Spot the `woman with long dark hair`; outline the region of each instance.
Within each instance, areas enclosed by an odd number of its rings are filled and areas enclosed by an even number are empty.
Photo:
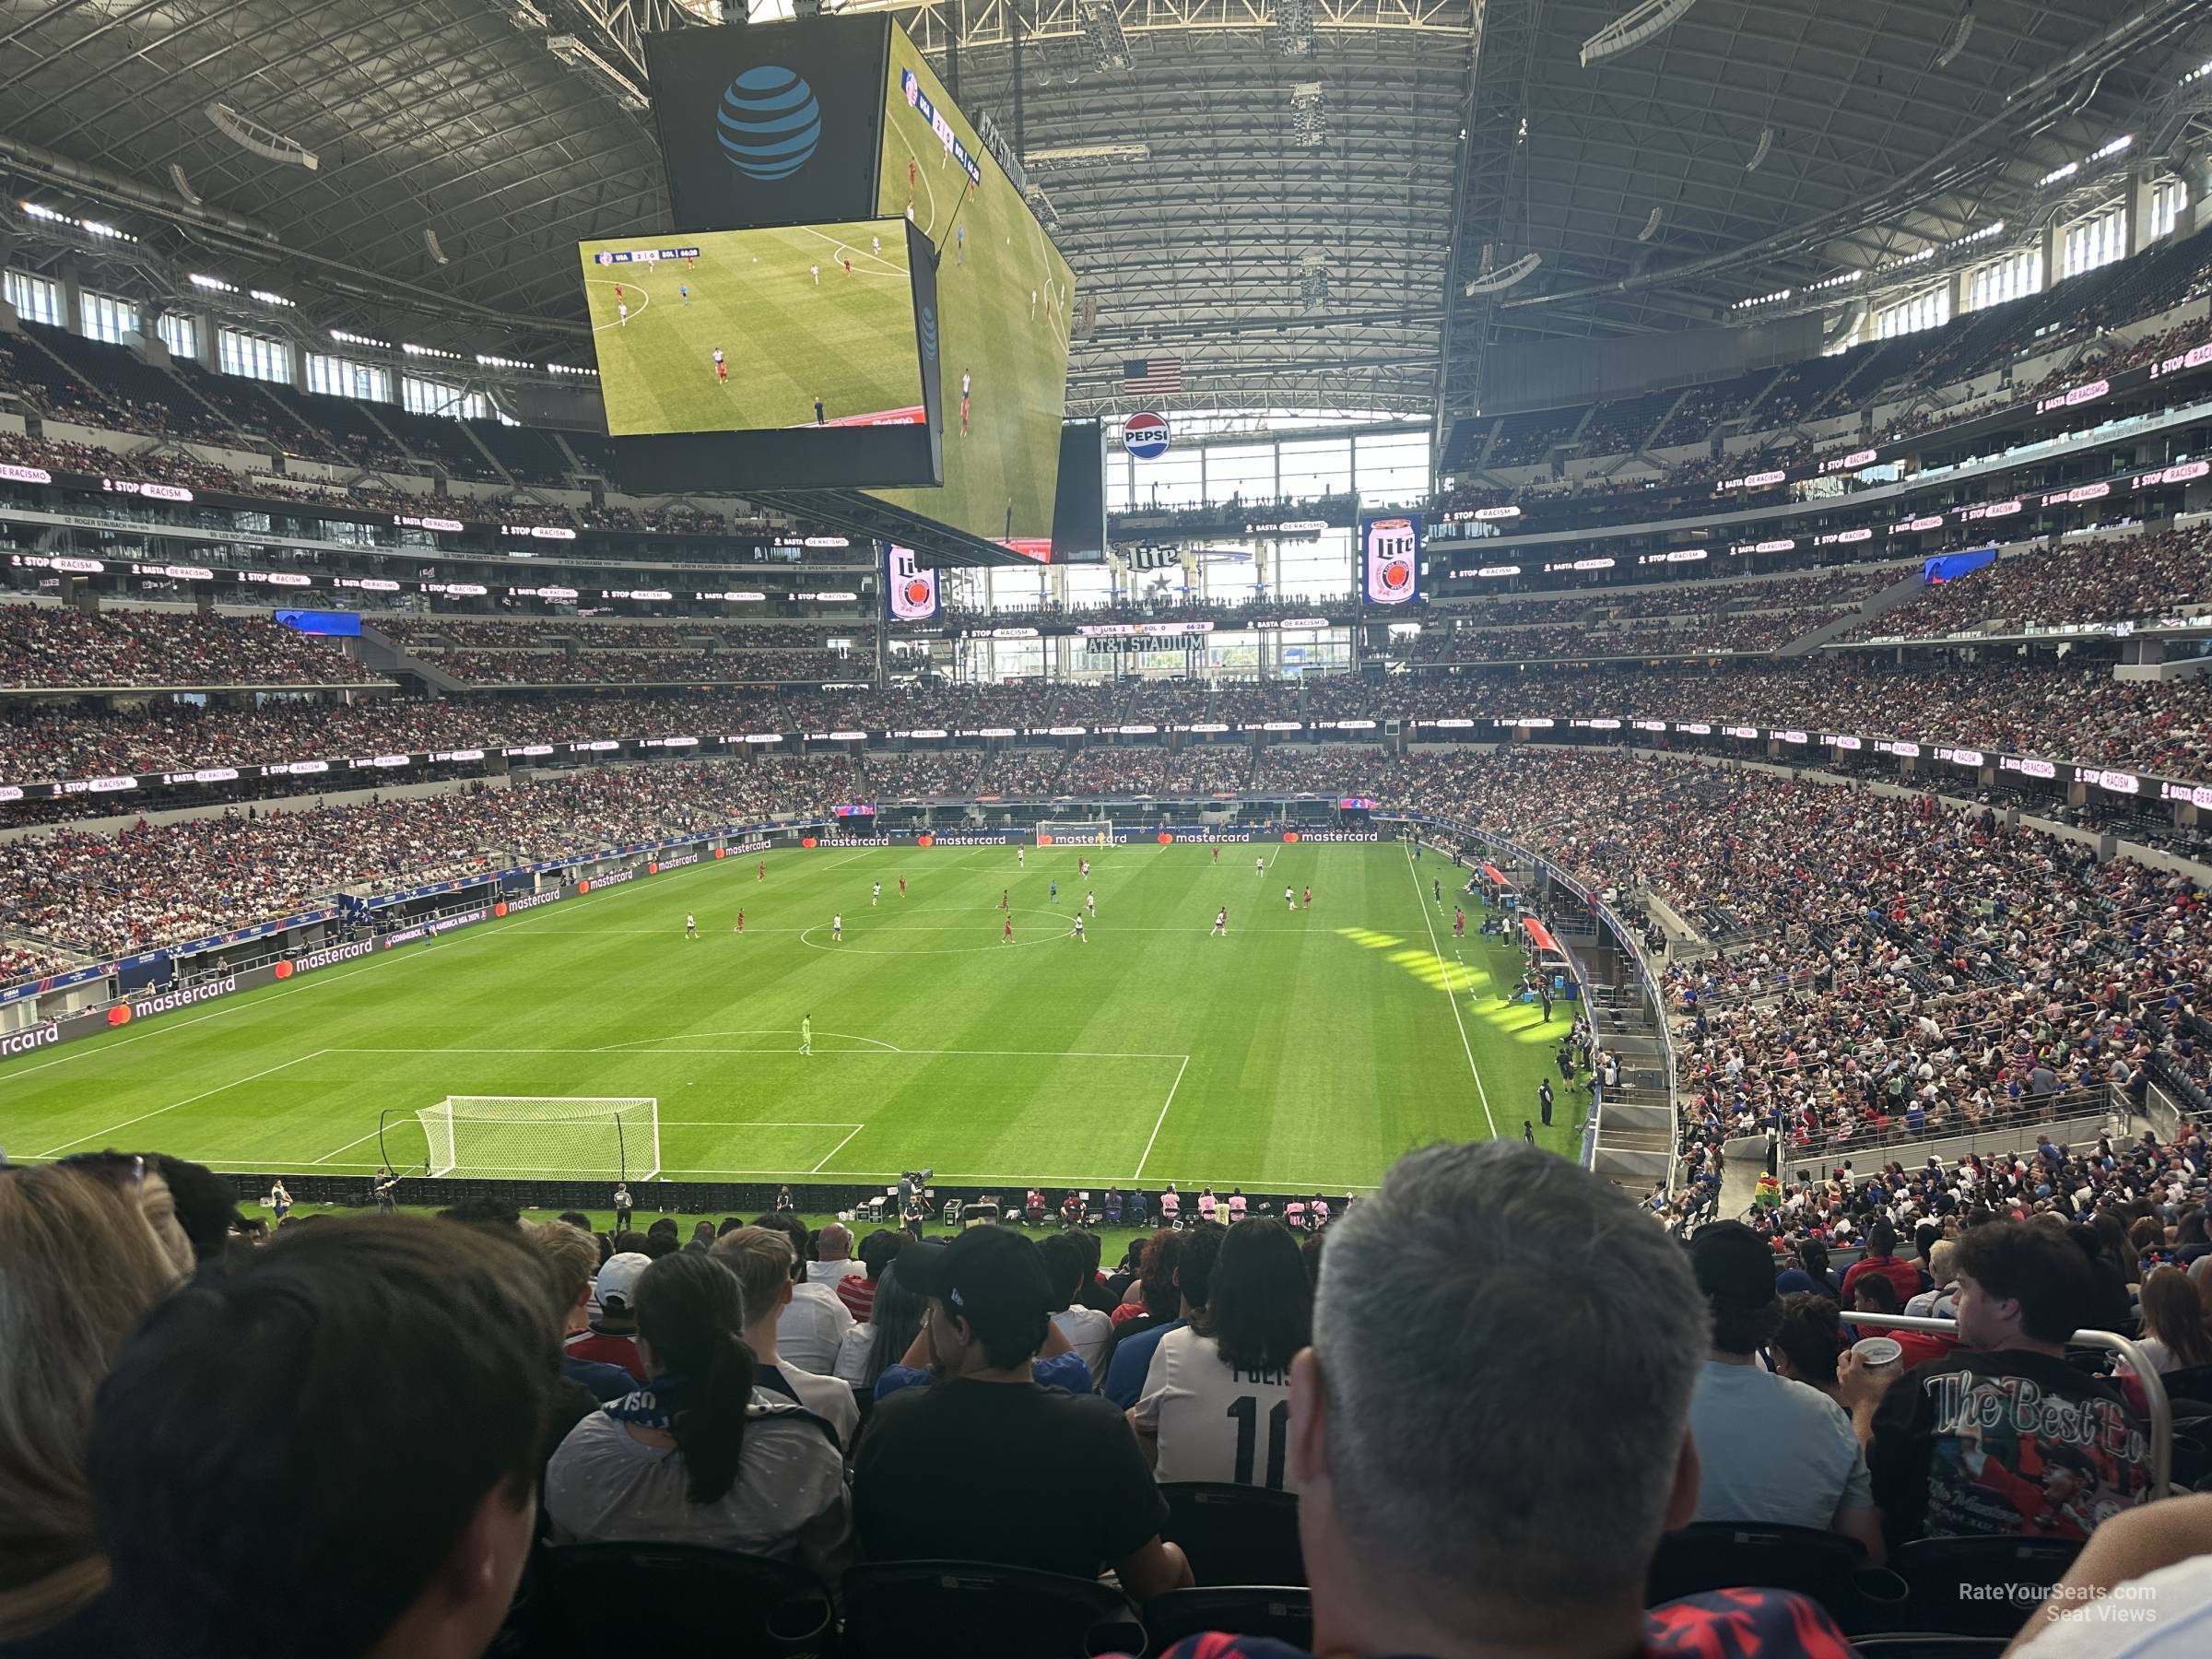
[[[754,1360],[737,1334],[746,1324],[737,1279],[724,1263],[705,1254],[677,1252],[646,1268],[637,1284],[638,1347],[647,1374],[645,1385],[580,1421],[556,1452],[547,1467],[545,1500],[555,1545],[616,1541],[693,1544],[761,1556],[800,1559],[830,1578],[841,1571],[852,1524],[837,1440],[824,1422],[784,1396],[754,1390]]]
[[[1297,1490],[1288,1462],[1290,1360],[1311,1337],[1312,1292],[1299,1242],[1282,1223],[1271,1218],[1248,1218],[1227,1230],[1212,1268],[1206,1304],[1186,1326],[1170,1332],[1156,1347],[1141,1396],[1128,1415],[1162,1482],[1213,1481]]]

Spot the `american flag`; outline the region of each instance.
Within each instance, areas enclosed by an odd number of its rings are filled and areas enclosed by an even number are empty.
[[[1179,394],[1183,388],[1181,359],[1170,357],[1124,360],[1122,385],[1124,392],[1141,394]]]

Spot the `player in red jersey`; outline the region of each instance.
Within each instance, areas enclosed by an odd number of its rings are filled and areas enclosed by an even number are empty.
[[[1303,898],[1302,908],[1310,910],[1311,906],[1311,890],[1310,886],[1303,888]]]
[[[757,880],[764,880],[765,873],[765,865],[763,860],[757,865]]]
[[[623,287],[618,281],[616,285],[617,297],[619,301],[624,296],[624,291]]]
[[[726,383],[727,377],[726,361],[723,348],[718,347],[713,349],[712,359],[718,382]]]
[[[741,907],[736,913],[735,924],[734,931],[741,935],[745,930],[745,913]]]
[[[848,276],[852,276],[852,264],[849,256],[843,258],[841,262],[845,272]]]
[[[915,161],[910,158],[908,171],[910,193],[913,191],[917,182],[917,166]]]
[[[905,897],[907,889],[905,881],[902,877],[898,880],[899,892],[901,898]]]
[[[1219,856],[1219,846],[1217,844],[1212,847],[1212,864],[1218,866]]]
[[[1001,910],[1006,912],[1009,908],[1007,889],[1002,889]]]
[[[1002,943],[1006,944],[1015,944],[1015,940],[1010,915],[1006,920],[1003,925]]]

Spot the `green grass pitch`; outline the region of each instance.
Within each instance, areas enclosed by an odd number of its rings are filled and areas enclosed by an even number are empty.
[[[829,420],[920,407],[924,399],[904,224],[865,222],[717,233],[692,238],[617,239],[582,244],[580,253],[610,432],[619,434],[775,429],[812,423],[818,395]],[[594,252],[643,246],[653,241],[699,246],[698,261],[604,265],[592,262]],[[718,381],[712,356],[724,349],[730,379]]]
[[[1395,847],[1234,842],[1214,863],[1206,845],[1029,848],[1025,869],[1012,847],[788,851],[707,865],[523,912],[423,945],[156,1019],[0,1066],[0,1140],[18,1159],[109,1147],[166,1151],[240,1172],[365,1173],[376,1167],[380,1112],[432,1106],[449,1094],[655,1096],[665,1175],[871,1182],[924,1163],[943,1181],[1345,1191],[1372,1185],[1399,1152],[1435,1140],[1520,1134],[1567,1023],[1499,996],[1520,967],[1511,947],[1451,936],[1451,865]],[[1563,1089],[1545,1145],[1571,1157],[1584,1094]],[[1089,856],[1098,910],[1087,944],[1067,936],[1085,893],[1081,858]],[[1312,908],[1285,912],[1284,886],[1312,888]],[[1008,892],[1018,943],[1001,943],[1000,892]],[[798,1021],[810,1014],[816,1053],[798,1053]],[[1229,936],[1208,936],[1216,907],[1227,905]],[[683,937],[685,913],[697,913],[701,937]]]

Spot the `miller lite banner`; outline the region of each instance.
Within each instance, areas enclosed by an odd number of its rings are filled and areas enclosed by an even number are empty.
[[[1365,603],[1379,606],[1401,606],[1419,599],[1419,569],[1422,530],[1420,516],[1401,514],[1387,516],[1362,516],[1359,522],[1360,555],[1363,570],[1362,597]]]
[[[1123,436],[1125,451],[1135,459],[1155,459],[1170,447],[1170,429],[1166,418],[1157,413],[1147,412],[1131,415],[1124,422]]]
[[[936,619],[940,612],[937,570],[918,568],[913,549],[892,545],[887,548],[888,568],[885,588],[888,618],[895,621],[927,622]]]

